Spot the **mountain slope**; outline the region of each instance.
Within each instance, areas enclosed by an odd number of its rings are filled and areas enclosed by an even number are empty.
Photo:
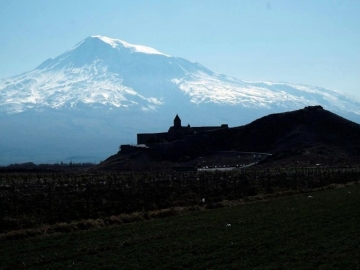
[[[194,64],[184,59],[167,56],[158,52],[153,49],[141,46],[142,50],[136,49],[136,45],[130,45],[119,40],[115,40],[97,36],[93,36],[82,41],[72,49],[54,59],[48,59],[33,71],[2,81],[0,85],[0,106],[5,108],[9,113],[24,111],[32,108],[37,109],[46,107],[58,109],[65,107],[74,107],[80,103],[97,106],[99,104],[116,107],[126,107],[137,105],[145,111],[147,107],[157,106],[162,104],[161,100],[172,83],[170,79],[184,76],[185,72],[200,72],[212,74],[208,70],[198,64]]]
[[[267,82],[248,82],[215,73],[198,64],[180,58],[168,56],[148,47],[129,44],[123,41],[100,36],[93,36],[84,40],[68,51],[53,59],[48,59],[32,71],[1,81],[0,88],[0,107],[7,112],[17,112],[47,107],[52,108],[74,107],[81,103],[95,106],[99,104],[116,107],[138,107],[143,110],[154,109],[164,106],[171,106],[173,101],[173,94],[178,95],[179,90],[187,96],[187,101],[197,104],[210,103],[226,105],[237,105],[250,108],[274,108],[291,109],[308,105],[320,104],[334,111],[342,111],[360,115],[360,109],[357,102],[343,94],[319,87],[291,84]]]
[[[78,43],[75,47],[53,59],[48,59],[32,71],[0,81],[0,124],[5,127],[0,136],[0,150],[7,154],[0,158],[0,163],[31,160],[37,162],[64,158],[75,155],[94,156],[99,160],[116,150],[117,146],[122,143],[134,143],[136,132],[159,132],[167,129],[176,113],[192,125],[215,125],[227,122],[231,127],[247,123],[267,114],[297,109],[310,105],[320,104],[325,108],[354,121],[360,122],[360,102],[344,94],[318,87],[294,84],[267,82],[249,82],[215,73],[199,64],[177,57],[170,56],[151,48],[101,36],[91,36]],[[59,147],[62,153],[57,155]]]

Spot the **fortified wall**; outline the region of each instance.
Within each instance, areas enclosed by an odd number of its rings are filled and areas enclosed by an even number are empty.
[[[138,151],[142,151],[155,152],[158,154],[173,154],[174,150],[179,155],[183,152],[188,151],[191,145],[195,145],[199,143],[199,142],[195,140],[200,140],[202,136],[196,136],[196,139],[191,135],[199,135],[204,134],[208,131],[223,129],[228,129],[228,124],[223,124],[219,126],[210,126],[192,127],[188,124],[187,126],[182,126],[180,117],[177,114],[174,120],[174,125],[170,127],[167,132],[155,133],[143,133],[137,134],[137,145],[121,145],[121,153],[129,153]],[[186,143],[183,141],[189,137],[194,138]]]
[[[155,133],[143,133],[137,134],[137,144],[146,144],[157,143],[172,142],[172,141],[185,139],[188,137],[197,133],[213,130],[228,128],[228,124],[223,124],[220,126],[212,126],[192,127],[188,124],[187,126],[182,126],[180,117],[177,114],[174,120],[174,125],[170,127],[167,132]]]

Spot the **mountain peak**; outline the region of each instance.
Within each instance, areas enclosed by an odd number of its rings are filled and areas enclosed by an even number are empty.
[[[119,39],[115,39],[104,36],[98,35],[94,35],[89,37],[85,40],[92,39],[97,39],[111,46],[112,48],[117,49],[124,48],[128,49],[133,53],[137,53],[154,54],[163,55],[167,57],[169,57],[170,56],[160,52],[153,48],[141,45],[137,45],[131,44]]]
[[[54,59],[48,59],[32,71],[4,80],[0,81],[0,109],[7,113],[12,113],[24,111],[28,109],[53,108],[73,108],[78,104],[110,106],[116,108],[127,108],[131,107],[143,110],[171,109],[179,106],[179,98],[185,104],[204,106],[209,103],[214,106],[223,105],[230,105],[239,108],[263,109],[275,112],[280,110],[297,108],[309,105],[320,104],[327,109],[353,114],[358,118],[360,114],[359,101],[337,92],[319,87],[284,83],[266,82],[247,82],[212,72],[199,64],[177,57],[170,57],[150,47],[131,44],[121,40],[95,34],[84,39],[72,48]]]
[[[102,36],[90,36],[54,59],[49,59],[31,71],[9,78],[0,80],[0,142],[7,142],[0,146],[0,161],[10,162],[10,153],[14,162],[19,162],[19,157],[28,159],[35,155],[34,148],[50,158],[64,153],[65,157],[81,154],[92,156],[102,148],[104,152],[111,153],[119,142],[133,142],[129,134],[167,128],[167,117],[177,112],[185,118],[192,119],[192,124],[208,125],[225,122],[231,126],[249,121],[269,113],[291,110],[311,105],[319,104],[327,109],[359,123],[360,111],[360,101],[340,93],[319,87],[284,83],[266,82],[248,82],[216,73],[197,63],[194,63],[180,57],[169,57],[154,49],[144,46],[131,44],[123,41]],[[34,119],[41,119],[41,125],[34,125]],[[309,107],[308,114],[312,114],[313,107]],[[267,137],[267,131],[258,135]]]

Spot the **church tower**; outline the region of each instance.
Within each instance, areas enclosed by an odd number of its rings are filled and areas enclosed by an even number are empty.
[[[176,129],[181,128],[181,120],[179,116],[177,114],[176,117],[174,119],[174,128]]]

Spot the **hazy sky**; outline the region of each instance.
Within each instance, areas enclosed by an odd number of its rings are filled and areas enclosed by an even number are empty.
[[[149,46],[169,55],[181,57],[197,62],[216,72],[246,80],[266,80],[307,84],[320,86],[348,93],[360,98],[360,0],[354,0],[216,0],[130,0],[61,0],[57,1],[35,0],[0,0],[0,78],[7,78],[33,69],[46,59],[55,57],[71,48],[80,41],[91,35],[101,35],[121,39],[130,43]]]

